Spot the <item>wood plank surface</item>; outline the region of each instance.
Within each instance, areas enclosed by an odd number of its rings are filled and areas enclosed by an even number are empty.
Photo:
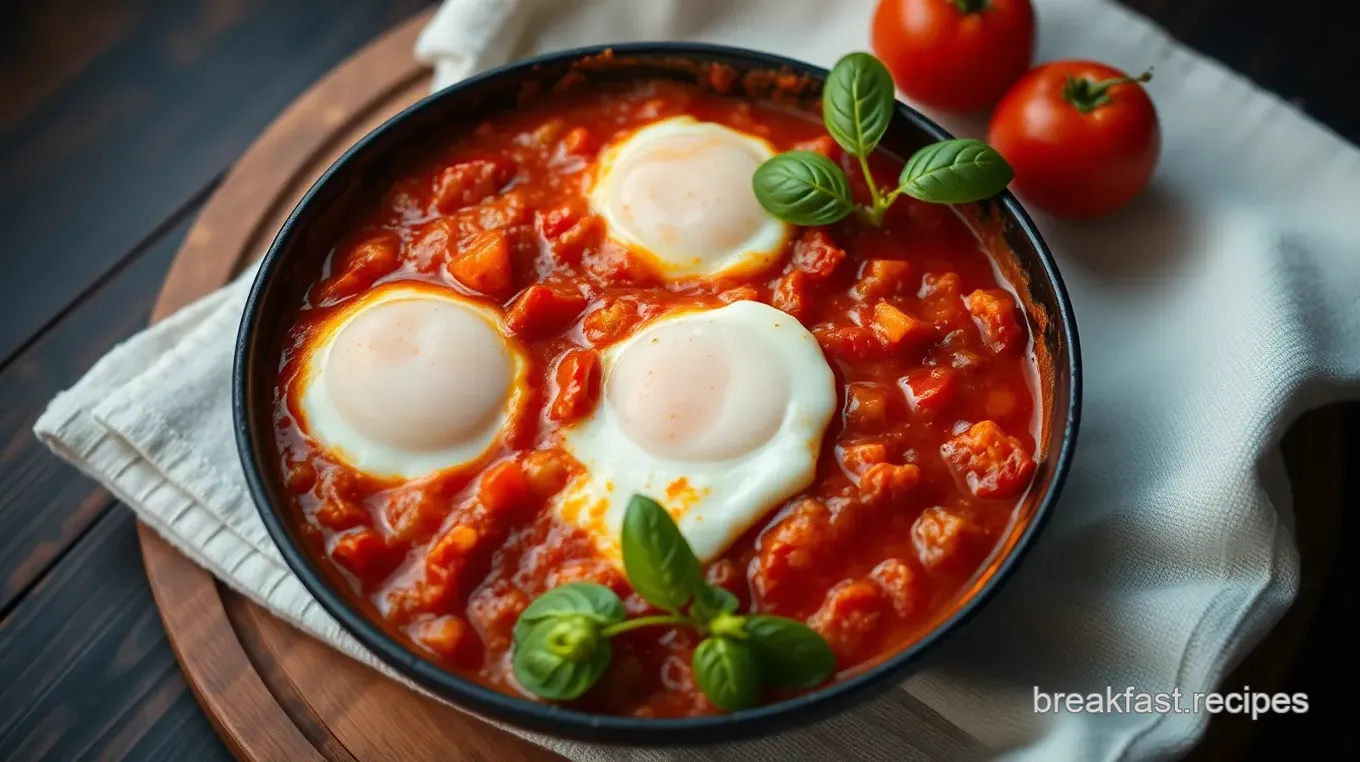
[[[226,168],[279,110],[345,55],[424,3],[416,1],[314,0],[27,0],[0,5],[0,222],[7,234],[0,280],[0,759],[220,759],[226,752],[188,693],[162,635],[140,565],[131,517],[69,467],[59,464],[32,441],[28,428],[51,394],[69,384],[91,360],[143,323],[185,223]],[[1360,111],[1351,95],[1360,76],[1360,3],[1284,3],[1262,0],[1133,0],[1127,4],[1148,14],[1181,39],[1275,90],[1353,141],[1360,140]],[[1317,616],[1300,628],[1308,644],[1286,685],[1316,694],[1342,694],[1342,677],[1360,666],[1345,622],[1353,620],[1360,563],[1344,552],[1325,578],[1305,564],[1305,585],[1320,588]],[[1357,742],[1348,701],[1317,702],[1305,717],[1275,717],[1259,722],[1255,759],[1304,758],[1292,752]],[[1355,468],[1360,447],[1354,434],[1342,457],[1351,474],[1341,505],[1360,506]],[[103,683],[117,654],[127,688]],[[1348,407],[1326,413],[1346,416],[1352,433],[1360,429],[1360,415]],[[1352,509],[1337,536],[1354,536],[1360,527]],[[88,633],[71,629],[81,616]]]
[[[0,91],[0,218],[5,221],[6,246],[37,266],[9,268],[0,285],[0,362],[7,358],[57,316],[81,293],[98,283],[101,274],[134,251],[187,201],[223,173],[268,123],[300,93],[353,50],[428,3],[424,0],[211,0],[44,0],[5,4],[7,19],[0,27],[0,47],[5,59]]]
[[[152,757],[203,760],[229,759],[179,675],[179,668],[166,642],[149,590],[143,585],[129,584],[141,573],[132,513],[124,508],[103,514],[81,543],[81,552],[46,577],[0,624],[0,736],[0,760]]]

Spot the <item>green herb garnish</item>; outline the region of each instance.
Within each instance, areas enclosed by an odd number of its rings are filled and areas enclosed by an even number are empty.
[[[705,582],[699,562],[664,507],[641,495],[632,497],[625,514],[621,541],[625,572],[636,593],[667,614],[628,619],[621,600],[608,588],[592,583],[573,583],[554,588],[533,601],[520,616],[514,628],[513,670],[517,681],[525,689],[547,700],[564,701],[579,697],[592,687],[607,670],[612,654],[610,638],[630,630],[652,626],[690,626],[705,636],[695,651],[692,662],[696,683],[714,705],[731,712],[755,706],[763,685],[808,689],[826,680],[835,669],[835,656],[820,635],[800,622],[782,617],[738,614],[739,600],[728,591]]]
[[[823,120],[829,135],[849,154],[856,157],[870,193],[870,205],[857,204],[851,196],[849,181],[839,165],[822,155],[811,151],[790,151],[775,156],[763,163],[753,175],[753,188],[758,201],[770,214],[795,225],[816,226],[836,222],[853,212],[877,227],[889,207],[902,194],[931,203],[954,204],[982,200],[1003,191],[1014,175],[1010,166],[996,150],[975,139],[954,139],[936,142],[915,152],[905,164],[895,189],[879,189],[869,169],[868,159],[886,132],[895,107],[893,82],[885,66],[871,54],[859,52],[846,55],[835,64],[822,90]]]

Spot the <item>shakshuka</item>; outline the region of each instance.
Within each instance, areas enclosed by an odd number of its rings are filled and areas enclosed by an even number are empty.
[[[528,601],[557,585],[588,580],[614,589],[634,617],[650,610],[623,575],[618,538],[624,509],[632,494],[648,495],[668,509],[714,583],[737,595],[743,609],[803,620],[830,643],[843,678],[915,642],[968,598],[1017,524],[1035,466],[1038,385],[1026,317],[967,216],[950,207],[901,199],[877,228],[853,216],[826,228],[796,228],[769,215],[753,196],[751,175],[766,158],[793,148],[819,151],[840,163],[867,199],[857,160],[843,155],[813,113],[675,82],[655,82],[543,95],[523,108],[456,131],[443,149],[399,176],[377,208],[336,245],[293,325],[279,374],[276,418],[282,470],[313,553],[324,558],[374,620],[448,670],[526,699],[510,669],[511,629]],[[656,626],[620,635],[604,679],[572,706],[587,711],[645,718],[714,714],[690,673],[695,632]],[[870,168],[890,188],[901,161],[880,151]]]

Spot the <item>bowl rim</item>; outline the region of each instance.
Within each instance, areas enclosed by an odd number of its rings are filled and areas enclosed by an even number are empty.
[[[248,369],[262,318],[261,305],[266,287],[279,268],[287,243],[297,234],[299,218],[323,187],[345,173],[357,156],[413,115],[486,81],[530,71],[535,67],[604,54],[741,60],[774,70],[785,68],[824,80],[830,72],[822,67],[772,53],[721,44],[680,42],[638,42],[584,46],[535,56],[483,71],[424,97],[400,111],[352,145],[320,175],[291,211],[262,259],[248,293],[235,344],[232,375],[232,403],[236,445],[251,498],[286,563],[329,615],[388,667],[425,689],[454,702],[459,709],[537,731],[601,742],[691,744],[753,737],[819,719],[871,697],[901,677],[941,640],[961,627],[1002,588],[1032,547],[1053,511],[1069,472],[1079,429],[1082,393],[1080,346],[1070,299],[1052,254],[1031,218],[1008,189],[993,200],[1028,241],[1054,294],[1060,335],[1067,341],[1068,411],[1053,463],[1053,476],[1026,526],[981,588],[919,640],[861,673],[798,697],[737,712],[685,718],[641,718],[588,713],[501,692],[444,669],[405,646],[361,613],[322,573],[294,539],[281,508],[274,506],[264,481],[261,460],[252,443],[253,417],[247,406]],[[897,99],[894,114],[938,141],[951,135],[927,117]]]

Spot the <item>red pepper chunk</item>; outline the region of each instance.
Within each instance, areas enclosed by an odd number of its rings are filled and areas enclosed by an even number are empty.
[[[435,654],[446,659],[456,659],[469,643],[467,636],[467,625],[463,620],[454,616],[446,615],[422,621],[412,625],[410,633],[413,639]]]
[[[891,296],[905,294],[908,290],[911,271],[909,263],[897,260],[874,259],[866,262],[863,266],[858,280],[852,291],[853,295],[861,301],[870,302]]]
[[[868,327],[849,325],[850,326],[830,327],[820,326],[811,331],[825,353],[851,362],[882,357],[885,350],[884,345],[872,329]]]
[[[582,323],[582,333],[592,345],[599,346],[615,342],[622,338],[641,320],[636,303],[630,300],[615,299],[587,314]]]
[[[483,474],[478,491],[478,502],[493,514],[499,514],[525,505],[531,493],[530,486],[523,468],[517,461],[505,460],[493,466]]]
[[[571,292],[548,286],[536,284],[524,290],[515,300],[507,312],[506,321],[508,328],[517,335],[532,339],[548,335],[570,324],[586,306],[587,299],[578,292]]]
[[[388,548],[382,536],[368,527],[361,527],[349,531],[337,537],[330,555],[337,563],[356,577],[365,582],[381,578],[391,566]]]
[[[914,371],[899,382],[911,411],[924,414],[932,413],[944,408],[954,396],[955,382],[951,370],[941,367],[933,367]]]
[[[861,382],[848,384],[846,388],[846,400],[844,408],[845,424],[847,428],[863,431],[872,431],[880,429],[886,424],[889,413],[889,397],[886,389],[878,384]]]
[[[967,298],[967,307],[978,326],[984,343],[995,353],[1000,353],[1018,345],[1024,339],[1024,332],[1017,320],[1015,303],[1006,292],[998,289],[984,290],[979,289],[972,292]]]
[[[889,457],[886,445],[880,442],[873,442],[869,443],[857,443],[840,446],[841,463],[848,472],[855,475],[862,475],[878,464],[885,464]]]
[[[447,214],[478,203],[495,194],[507,185],[515,176],[518,168],[507,158],[493,157],[461,162],[445,168],[435,179],[434,198],[435,207],[439,212]]]
[[[800,238],[793,244],[792,263],[796,269],[816,278],[826,278],[833,274],[838,265],[846,258],[846,252],[836,244],[824,230],[819,228],[812,228],[806,230]]]
[[[797,319],[802,320],[806,317],[807,311],[810,305],[811,285],[809,276],[801,270],[793,270],[778,280],[773,288],[771,296],[771,305]]]
[[[997,423],[985,419],[941,445],[941,455],[959,477],[965,480],[973,494],[981,498],[1003,498],[1015,495],[1028,485],[1035,469],[1035,464],[1018,439],[1007,435]]]
[[[893,351],[903,351],[920,346],[933,338],[935,333],[933,326],[908,315],[899,309],[887,303],[875,304],[871,326],[875,334],[886,350]]]
[[[512,289],[513,275],[511,268],[510,249],[506,234],[498,229],[477,234],[447,266],[450,276],[469,289],[492,296],[503,297]]]
[[[601,370],[599,355],[593,350],[576,348],[567,351],[558,362],[555,372],[556,393],[549,410],[549,419],[558,422],[565,422],[577,420],[589,414],[599,397]]]

